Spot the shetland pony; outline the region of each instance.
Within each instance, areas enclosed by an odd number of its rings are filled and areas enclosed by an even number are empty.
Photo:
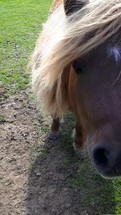
[[[121,81],[120,77],[121,73],[121,0],[68,0],[59,1],[55,0],[53,4],[47,21],[43,26],[42,32],[39,37],[31,59],[32,71],[32,82],[33,90],[38,101],[42,108],[53,117],[53,122],[51,128],[50,139],[57,139],[60,125],[59,120],[68,109],[75,113],[76,121],[74,139],[74,147],[77,152],[82,151],[86,142],[87,144],[90,158],[101,175],[105,177],[113,177],[121,175]]]

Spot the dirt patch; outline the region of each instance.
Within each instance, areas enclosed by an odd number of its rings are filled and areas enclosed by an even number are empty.
[[[43,119],[40,115],[38,120],[38,113],[35,106],[32,102],[28,101],[27,96],[25,92],[21,93],[23,94],[13,96],[6,100],[1,103],[0,115],[4,117],[4,122],[0,124],[0,162],[0,170],[1,174],[0,178],[1,182],[1,199],[0,208],[1,214],[5,215],[10,214],[42,214],[77,214],[76,212],[72,213],[73,210],[71,206],[72,202],[70,195],[71,190],[70,189],[67,181],[69,180],[70,176],[73,176],[73,168],[68,170],[63,166],[63,162],[66,156],[60,149],[59,143],[49,143],[45,150],[42,145],[45,145],[45,133],[40,135],[41,131],[41,126],[45,128],[45,125],[47,128],[51,119]],[[69,211],[68,213],[65,211]]]
[[[25,204],[27,184],[27,179],[30,162],[30,145],[32,141],[33,143],[37,137],[38,139],[37,133],[35,129],[32,125],[33,118],[34,118],[33,114],[35,113],[35,109],[27,102],[26,98],[26,94],[24,92],[20,95],[16,95],[5,100],[1,104],[0,115],[4,117],[4,122],[0,124],[0,169],[1,177],[0,175],[1,185],[1,206],[0,208],[1,214],[7,215],[8,214],[25,214],[24,212],[26,211]]]
[[[95,215],[100,214],[96,205],[92,202],[89,207],[85,208],[81,203],[82,199],[85,195],[85,188],[80,190],[79,186],[76,186],[74,182],[78,177],[80,166],[84,164],[74,155],[73,149],[71,144],[71,140],[68,140],[68,135],[64,140],[63,135],[55,142],[48,143],[45,137],[45,135],[48,130],[51,119],[45,116],[41,116],[36,109],[35,104],[28,97],[28,93],[22,92],[21,94],[12,96],[1,102],[0,115],[3,119],[0,124],[0,182],[0,215],[14,215],[18,214],[25,215],[88,215]],[[90,184],[89,179],[86,185],[88,191]],[[69,133],[66,127],[64,124],[64,130],[62,131]],[[71,124],[68,120],[66,124]],[[110,192],[108,196],[111,196]]]

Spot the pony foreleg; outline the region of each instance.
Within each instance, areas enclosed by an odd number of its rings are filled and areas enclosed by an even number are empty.
[[[77,120],[75,127],[75,129],[73,131],[73,138],[74,140],[73,145],[75,153],[80,157],[78,158],[84,159],[85,155],[84,144],[83,136],[82,127],[81,127],[79,122]]]
[[[50,131],[48,135],[48,139],[49,141],[53,141],[59,138],[60,135],[59,134],[60,120],[59,118],[53,118],[53,119]]]

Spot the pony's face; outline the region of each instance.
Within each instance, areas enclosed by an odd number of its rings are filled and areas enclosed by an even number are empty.
[[[117,176],[121,175],[121,76],[121,43],[118,41],[117,43],[110,41],[106,42],[102,45],[94,50],[82,59],[78,59],[73,63],[73,67],[75,71],[76,77],[76,90],[78,105],[78,113],[80,117],[80,120],[87,131],[87,140],[88,144],[89,154],[94,164],[98,170],[103,176],[110,177]]]
[[[76,97],[77,105],[77,115],[84,130],[86,130],[88,147],[90,157],[96,167],[102,176],[108,177],[121,176],[121,76],[121,50],[120,29],[119,32],[112,36],[112,38],[102,41],[102,45],[98,46],[94,49],[94,47],[85,57],[78,59],[73,62],[73,67],[75,71],[76,77],[76,81],[75,85],[77,98]],[[91,1],[85,0],[64,0],[65,10],[66,15],[69,16],[80,9]],[[113,0],[109,3],[116,3]],[[91,37],[90,36],[86,34],[85,37]],[[94,1],[97,2],[97,6],[99,6],[98,1]],[[114,26],[112,26],[112,31],[114,30]],[[108,27],[108,25],[105,30],[105,32]],[[115,8],[113,12],[115,12]],[[115,21],[113,24],[115,25]]]
[[[100,0],[63,0],[64,6],[64,11],[61,6],[49,18],[47,22],[43,27],[43,30],[40,36],[32,58],[32,81],[33,89],[38,101],[42,104],[42,108],[53,116],[60,117],[71,105],[71,100],[75,99],[76,104],[72,103],[72,110],[75,111],[80,121],[79,126],[80,124],[83,130],[83,136],[81,140],[87,136],[88,147],[90,156],[96,167],[103,176],[112,177],[121,175],[121,76],[121,41],[120,37],[121,31],[121,2],[113,0],[104,1]],[[74,80],[76,81],[75,84],[69,75],[70,64],[74,69],[75,75]],[[71,98],[69,94],[68,77],[72,84],[72,91]],[[70,73],[73,77],[74,73]]]

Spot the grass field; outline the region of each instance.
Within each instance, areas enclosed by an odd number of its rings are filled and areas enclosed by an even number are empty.
[[[41,0],[41,5],[39,0],[34,0],[36,1],[31,0],[23,1],[25,0],[18,1],[20,0],[9,0],[11,1],[4,0],[0,0],[0,62],[3,62],[0,66],[0,80],[3,82],[0,84],[3,84],[7,93],[14,93],[18,90],[26,88],[29,82],[28,75],[26,71],[26,66],[28,62],[31,53],[35,44],[36,39],[40,31],[41,25],[45,19],[50,5],[51,0]]]
[[[3,95],[0,99],[4,100],[8,97],[12,95],[17,93],[21,94],[22,90],[26,90],[29,86],[30,81],[28,72],[26,66],[28,63],[30,55],[34,47],[37,38],[41,28],[41,25],[47,17],[47,14],[52,0],[0,0],[0,90],[2,91]],[[84,198],[80,198],[80,203],[85,212],[87,208],[94,208],[94,215],[109,214],[121,214],[121,179],[107,180],[103,179],[99,176],[90,168],[89,161],[85,161],[79,168],[78,174],[73,180],[71,184],[71,189],[74,190],[76,189]],[[70,131],[64,131],[63,138],[66,143],[65,148],[67,151],[71,141],[70,137]],[[64,161],[64,165],[68,167],[72,161],[71,157],[67,157]],[[5,121],[4,116],[0,115],[0,121],[1,125]],[[46,127],[42,129],[45,133]],[[42,157],[47,153],[43,153]]]

